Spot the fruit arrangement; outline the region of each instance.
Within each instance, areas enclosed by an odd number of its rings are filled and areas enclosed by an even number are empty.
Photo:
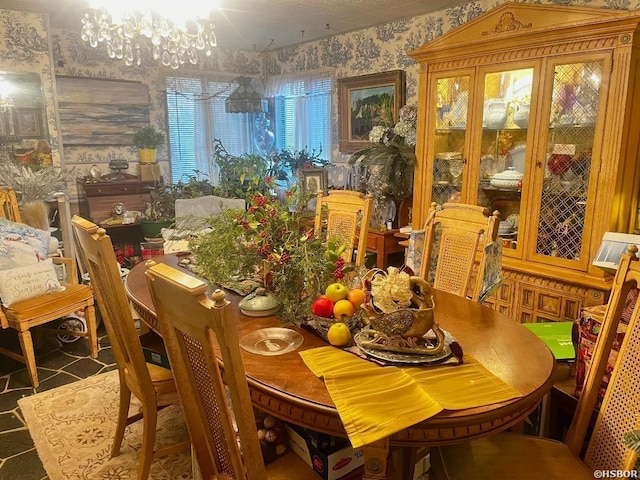
[[[366,300],[366,292],[360,288],[349,288],[342,283],[336,282],[327,286],[324,293],[316,298],[311,307],[312,313],[325,323],[330,322],[326,335],[327,339],[333,346],[345,346],[351,343],[351,329],[349,324],[354,318]]]

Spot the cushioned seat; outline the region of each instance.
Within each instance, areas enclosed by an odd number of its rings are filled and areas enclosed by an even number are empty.
[[[91,355],[96,359],[98,351],[94,299],[90,286],[79,284],[75,260],[70,258],[48,258],[50,246],[50,232],[32,228],[22,223],[16,195],[12,189],[0,189],[0,219],[2,219],[2,237],[0,241],[2,248],[0,253],[3,284],[0,289],[3,304],[0,308],[0,326],[17,330],[22,354],[18,353],[6,348],[0,348],[1,353],[25,364],[33,387],[39,387],[35,355],[30,329],[39,326],[68,315],[74,315],[79,311],[83,312],[86,325],[86,331],[67,329],[52,329],[55,333],[89,338]],[[52,264],[63,265],[62,276],[66,281],[60,281],[58,272]],[[27,252],[32,247],[31,257]]]

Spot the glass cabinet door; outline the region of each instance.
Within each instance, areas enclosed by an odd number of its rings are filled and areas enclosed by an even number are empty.
[[[435,118],[433,123],[436,127],[434,149],[431,201],[440,204],[450,201],[459,201],[463,183],[465,171],[466,134],[468,125],[469,95],[470,76],[455,76],[438,79],[435,84],[436,88],[437,103],[435,111]]]
[[[521,213],[522,194],[530,183],[525,175],[530,173],[525,164],[534,68],[519,69],[487,73],[484,77],[484,89],[480,148],[476,183],[478,204],[499,211],[501,220],[499,234],[506,249],[516,249]]]
[[[603,61],[562,64],[555,65],[548,129],[548,138],[542,191],[539,200],[539,214],[535,250],[536,254],[579,262],[584,246],[586,210],[590,201],[588,197],[594,138],[596,133],[595,124],[600,102],[600,88],[603,71]]]

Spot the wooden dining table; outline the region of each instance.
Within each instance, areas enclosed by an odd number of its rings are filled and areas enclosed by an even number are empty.
[[[416,460],[416,452],[422,452],[428,447],[468,441],[500,432],[521,422],[539,405],[543,397],[552,387],[556,364],[554,357],[546,345],[528,329],[502,314],[472,301],[444,292],[433,290],[436,320],[442,328],[451,333],[463,348],[465,355],[471,355],[492,373],[522,393],[521,397],[509,401],[461,410],[445,410],[428,419],[396,433],[378,442],[364,447],[365,465],[363,479],[413,478],[409,471]],[[276,356],[263,356],[242,350],[242,357],[253,403],[256,407],[290,423],[331,435],[347,437],[336,408],[323,381],[311,372],[299,354],[302,350],[326,346],[326,342],[311,331],[292,325],[286,325],[302,334],[304,343],[295,351]],[[144,262],[134,267],[125,280],[125,288],[132,305],[144,323],[154,330],[158,330],[154,308],[144,275],[145,267]],[[239,295],[227,290],[227,297],[232,303],[240,338],[258,329],[283,325],[282,320],[274,316],[256,318],[243,315],[238,308]],[[173,254],[156,257],[152,260],[187,271],[178,265],[179,257]],[[402,415],[403,404],[397,406],[398,415]],[[389,460],[395,450],[393,466]]]

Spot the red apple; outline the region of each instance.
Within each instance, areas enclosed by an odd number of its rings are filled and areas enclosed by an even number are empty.
[[[329,318],[332,316],[333,308],[333,303],[331,299],[324,295],[321,295],[313,302],[312,307],[312,312],[316,315]]]

